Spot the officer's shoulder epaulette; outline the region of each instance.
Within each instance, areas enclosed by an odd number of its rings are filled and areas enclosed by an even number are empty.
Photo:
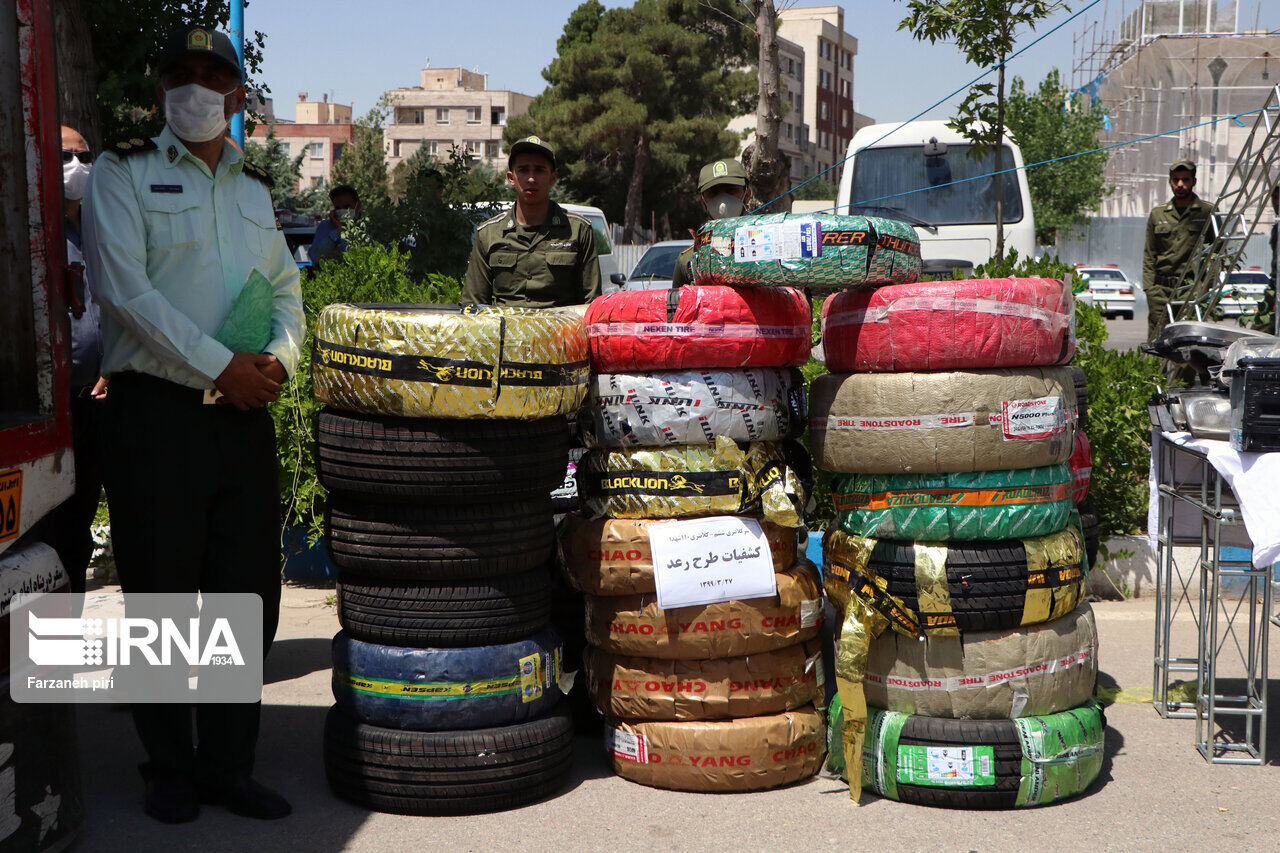
[[[505,210],[484,221],[477,226],[477,230],[500,222],[509,217],[510,212]]]
[[[269,189],[274,189],[274,182],[270,175],[263,169],[245,160],[242,169],[243,173],[263,183]]]
[[[133,138],[131,139],[117,142],[111,146],[111,151],[121,157],[125,157],[148,151],[155,151],[159,148],[151,138]]]

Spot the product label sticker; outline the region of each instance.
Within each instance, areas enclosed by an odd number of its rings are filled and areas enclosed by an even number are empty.
[[[1034,440],[1041,439],[1066,431],[1067,420],[1061,397],[1054,396],[1023,400],[1007,400],[1002,402],[1000,424],[1005,440]]]
[[[806,672],[813,672],[816,685],[820,688],[824,687],[826,683],[825,671],[820,652],[807,659],[806,664]]]
[[[814,599],[800,601],[800,623],[802,629],[812,627],[822,623],[824,618],[823,607],[823,603],[821,599]]]
[[[734,233],[734,263],[748,263],[766,261],[814,258],[821,256],[822,236],[820,224],[815,220],[790,220],[782,222],[739,227]]]
[[[606,752],[619,759],[641,764],[649,763],[648,758],[646,738],[642,735],[610,728],[605,739]]]
[[[543,678],[541,656],[536,653],[520,659],[519,663],[520,669],[521,697],[523,703],[529,703],[541,697],[543,692]]]
[[[662,610],[720,602],[773,596],[777,594],[777,582],[769,543],[757,519],[728,516],[666,522],[649,526],[649,539],[655,573],[658,603]]]
[[[897,782],[904,784],[943,787],[970,787],[994,785],[994,748],[987,746],[967,746],[928,747],[916,745],[898,745]]]
[[[963,427],[973,427],[976,423],[976,413],[953,413],[900,416],[832,416],[812,419],[815,426],[824,426],[829,430],[883,430],[928,429]]]

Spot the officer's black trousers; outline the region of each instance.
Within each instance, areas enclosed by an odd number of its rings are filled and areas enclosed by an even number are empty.
[[[108,391],[104,432],[104,473],[117,566],[124,592],[252,592],[263,599],[264,656],[277,628],[280,597],[279,499],[273,425],[265,408],[242,412],[225,405],[201,405],[201,392],[139,374],[114,375]],[[259,726],[260,704],[135,704],[132,712],[153,773],[184,775],[217,788],[251,772]],[[192,707],[197,738],[193,741]]]
[[[93,553],[93,542],[90,529],[98,509],[102,488],[100,436],[103,403],[90,397],[87,388],[72,389],[70,405],[75,475],[75,490],[72,496],[46,516],[47,531],[45,539],[57,552],[70,581],[71,592],[85,592],[87,569]]]

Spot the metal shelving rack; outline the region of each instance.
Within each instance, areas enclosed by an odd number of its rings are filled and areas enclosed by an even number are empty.
[[[1157,461],[1159,515],[1153,704],[1163,718],[1196,718],[1196,748],[1209,763],[1259,765],[1266,761],[1268,638],[1272,609],[1271,567],[1255,568],[1249,560],[1223,559],[1224,530],[1243,527],[1237,503],[1225,481],[1200,453],[1162,439]],[[1195,623],[1197,638],[1196,657],[1175,656],[1170,652],[1173,621],[1185,606]],[[1177,504],[1187,505],[1200,515],[1199,539],[1177,533],[1174,522]],[[1171,674],[1195,672],[1195,698],[1190,702],[1170,698]],[[1186,578],[1177,571],[1174,545],[1200,545],[1195,574]],[[1223,658],[1234,666],[1233,648],[1243,673],[1237,693],[1219,693]],[[1222,724],[1226,717],[1242,720],[1243,737],[1234,738]],[[1224,595],[1224,585],[1238,585],[1241,596]],[[1190,583],[1198,575],[1199,593],[1193,603]]]

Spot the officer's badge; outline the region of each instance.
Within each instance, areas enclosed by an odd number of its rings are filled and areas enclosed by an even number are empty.
[[[717,161],[714,165],[712,171],[713,177],[721,177],[727,175],[727,164],[723,161]]]
[[[536,145],[542,145],[542,140],[537,136],[531,136],[527,138],[528,143],[529,142]]]
[[[196,28],[190,31],[187,38],[187,50],[212,50],[211,40],[209,33],[205,30]]]
[[[169,163],[174,162],[178,155],[178,152],[175,145],[169,145],[166,151],[166,155]]]

